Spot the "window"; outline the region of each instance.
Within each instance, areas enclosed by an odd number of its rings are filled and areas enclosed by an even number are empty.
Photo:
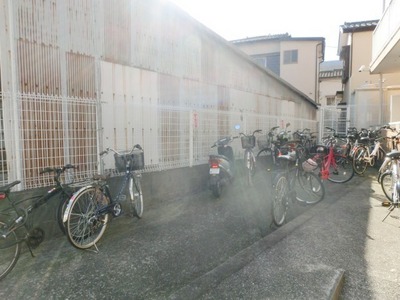
[[[298,62],[298,50],[296,49],[297,50],[292,50],[284,51],[284,64],[293,64]]]
[[[265,68],[267,68],[279,76],[280,74],[280,53],[278,52],[274,52],[272,53],[268,53],[266,54],[253,56],[254,61],[261,66]]]

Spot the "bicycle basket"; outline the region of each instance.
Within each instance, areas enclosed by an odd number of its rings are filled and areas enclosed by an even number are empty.
[[[317,170],[318,165],[315,161],[311,159],[309,159],[305,160],[302,164],[302,167],[305,172],[311,172],[315,170],[316,168]]]
[[[124,172],[128,170],[132,171],[135,170],[139,170],[144,168],[144,153],[142,150],[136,149],[131,153],[124,154],[118,155],[119,154],[114,154],[115,162],[115,166],[118,172]]]
[[[252,136],[242,136],[241,139],[242,148],[244,149],[249,148],[254,148],[256,143],[256,139],[255,136],[251,135]]]

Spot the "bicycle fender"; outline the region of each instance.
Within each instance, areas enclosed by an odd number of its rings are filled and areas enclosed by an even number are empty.
[[[70,213],[71,208],[74,201],[77,197],[80,194],[84,191],[95,186],[91,185],[90,185],[81,188],[73,194],[69,200],[64,213],[63,218],[63,223],[67,222],[69,213]]]
[[[272,183],[272,187],[275,187],[280,177],[285,176],[284,173],[286,172],[282,171],[278,171],[280,172],[273,172],[276,174],[273,174],[273,177],[271,183]]]

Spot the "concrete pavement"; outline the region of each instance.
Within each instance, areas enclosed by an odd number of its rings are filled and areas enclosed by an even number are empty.
[[[372,169],[363,177],[355,177],[347,184],[335,184],[326,182],[328,197],[335,198],[328,201],[323,201],[282,227],[242,251],[217,268],[197,279],[172,295],[169,299],[339,299],[400,299],[400,263],[397,257],[397,252],[400,247],[400,223],[397,209],[382,223],[389,209],[380,205],[385,198],[375,176],[376,171]]]
[[[100,244],[100,252],[96,254],[72,248],[63,236],[56,236],[49,239],[34,252],[38,255],[32,260],[26,252],[21,258],[16,267],[0,284],[0,298],[5,299],[189,299],[335,299],[400,299],[399,279],[400,265],[396,255],[400,245],[399,237],[400,221],[396,218],[389,217],[382,222],[389,208],[380,205],[385,198],[375,178],[375,170],[369,170],[365,177],[354,177],[350,182],[343,184],[325,183],[327,195],[322,202],[310,208],[300,207],[295,203],[291,207],[291,221],[276,230],[269,228],[270,204],[265,200],[269,198],[264,179],[260,179],[255,190],[248,190],[238,182],[235,186],[230,187],[221,199],[209,199],[206,192],[164,202],[154,202],[153,207],[146,207],[146,213],[143,219],[119,218],[111,224]],[[399,217],[397,208],[391,215]]]

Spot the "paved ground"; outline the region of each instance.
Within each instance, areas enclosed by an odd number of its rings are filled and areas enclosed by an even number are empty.
[[[380,205],[384,198],[379,186],[376,182],[371,170],[366,177],[354,177],[349,183],[343,184],[326,183],[327,195],[323,202],[311,208],[292,205],[291,218],[300,215],[279,229],[271,227],[270,206],[271,192],[266,180],[258,174],[255,189],[250,191],[239,182],[229,188],[221,199],[213,199],[207,191],[187,197],[171,199],[146,208],[143,219],[138,220],[126,215],[112,221],[99,245],[100,253],[74,249],[62,235],[57,235],[46,241],[35,251],[36,257],[32,259],[26,250],[16,267],[0,284],[0,299],[7,299],[235,299],[329,299],[339,293],[343,299],[400,299],[399,279],[400,267],[395,251],[400,247],[398,236],[400,221],[391,217],[381,222],[388,210]]]

